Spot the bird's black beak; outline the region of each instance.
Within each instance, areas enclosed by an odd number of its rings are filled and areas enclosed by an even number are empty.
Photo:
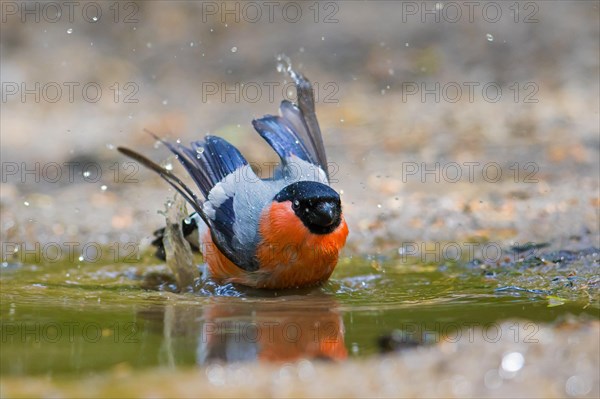
[[[318,203],[311,211],[309,216],[311,223],[319,226],[326,227],[330,226],[338,221],[340,217],[340,209],[339,205],[333,202],[328,201],[324,201]]]

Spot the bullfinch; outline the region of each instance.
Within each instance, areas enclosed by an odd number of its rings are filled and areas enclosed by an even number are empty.
[[[281,161],[270,178],[262,179],[257,176],[247,161],[235,147],[222,138],[209,135],[189,146],[161,140],[184,167],[197,187],[197,191],[192,190],[170,171],[132,150],[119,146],[119,151],[156,172],[179,193],[195,211],[183,227],[184,233],[191,235],[197,226],[199,248],[207,264],[210,276],[219,281],[237,283],[255,288],[278,289],[313,286],[327,280],[336,266],[339,254],[346,241],[348,230],[342,211],[340,196],[329,184],[328,163],[316,114],[312,84],[304,76],[288,68],[287,72],[295,83],[297,94],[297,104],[285,100],[281,102],[278,116],[267,115],[252,122],[255,129],[277,154]],[[162,238],[159,231],[155,243],[161,250]]]
[[[178,328],[192,319],[195,327],[198,319],[202,320],[196,351],[197,356],[196,361],[200,364],[206,364],[217,361],[229,363],[254,360],[277,362],[293,362],[302,359],[345,360],[348,355],[345,345],[343,316],[337,311],[338,305],[333,298],[323,295],[310,297],[300,296],[289,298],[283,303],[279,301],[262,301],[259,306],[254,302],[221,301],[217,298],[211,298],[207,303],[203,304],[201,317],[192,314],[183,321],[179,320]],[[186,313],[195,312],[193,307],[179,307],[177,311],[185,313],[181,317],[187,317]]]

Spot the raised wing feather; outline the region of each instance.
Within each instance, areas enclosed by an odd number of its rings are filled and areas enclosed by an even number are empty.
[[[326,155],[318,122],[316,117],[313,90],[310,81],[300,74],[290,71],[290,76],[294,79],[297,91],[298,106],[286,100],[280,104],[280,116],[267,115],[262,118],[253,121],[253,125],[257,131],[277,153],[284,163],[289,162],[292,155],[321,168],[329,180]]]

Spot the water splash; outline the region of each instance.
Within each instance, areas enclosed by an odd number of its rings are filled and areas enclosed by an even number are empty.
[[[175,277],[178,288],[180,292],[187,291],[193,286],[195,280],[199,277],[197,269],[195,265],[190,245],[183,235],[179,222],[188,216],[185,206],[185,203],[181,197],[176,195],[174,201],[173,206],[168,207],[165,212],[166,220],[166,226],[163,240],[167,261],[167,265]]]
[[[284,73],[288,74],[297,85],[300,79],[298,74],[293,70],[291,61],[289,57],[284,54],[280,54],[276,57],[277,61],[277,72]]]

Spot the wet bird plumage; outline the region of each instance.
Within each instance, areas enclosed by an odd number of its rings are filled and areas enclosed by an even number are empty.
[[[348,233],[348,229],[343,217],[339,195],[329,186],[327,162],[319,126],[314,111],[314,98],[310,82],[300,74],[290,71],[297,87],[298,105],[285,100],[281,103],[279,116],[268,115],[253,121],[253,126],[281,158],[281,163],[272,179],[260,179],[237,149],[225,140],[215,136],[207,136],[202,140],[192,142],[190,147],[160,139],[177,157],[194,181],[204,201],[173,174],[145,157],[129,149],[119,148],[121,152],[135,159],[155,171],[182,195],[196,211],[192,218],[201,230],[200,248],[213,278],[261,288],[283,288],[313,285],[328,279],[333,270]],[[165,255],[160,250],[160,230],[155,241],[159,248],[158,255]]]

